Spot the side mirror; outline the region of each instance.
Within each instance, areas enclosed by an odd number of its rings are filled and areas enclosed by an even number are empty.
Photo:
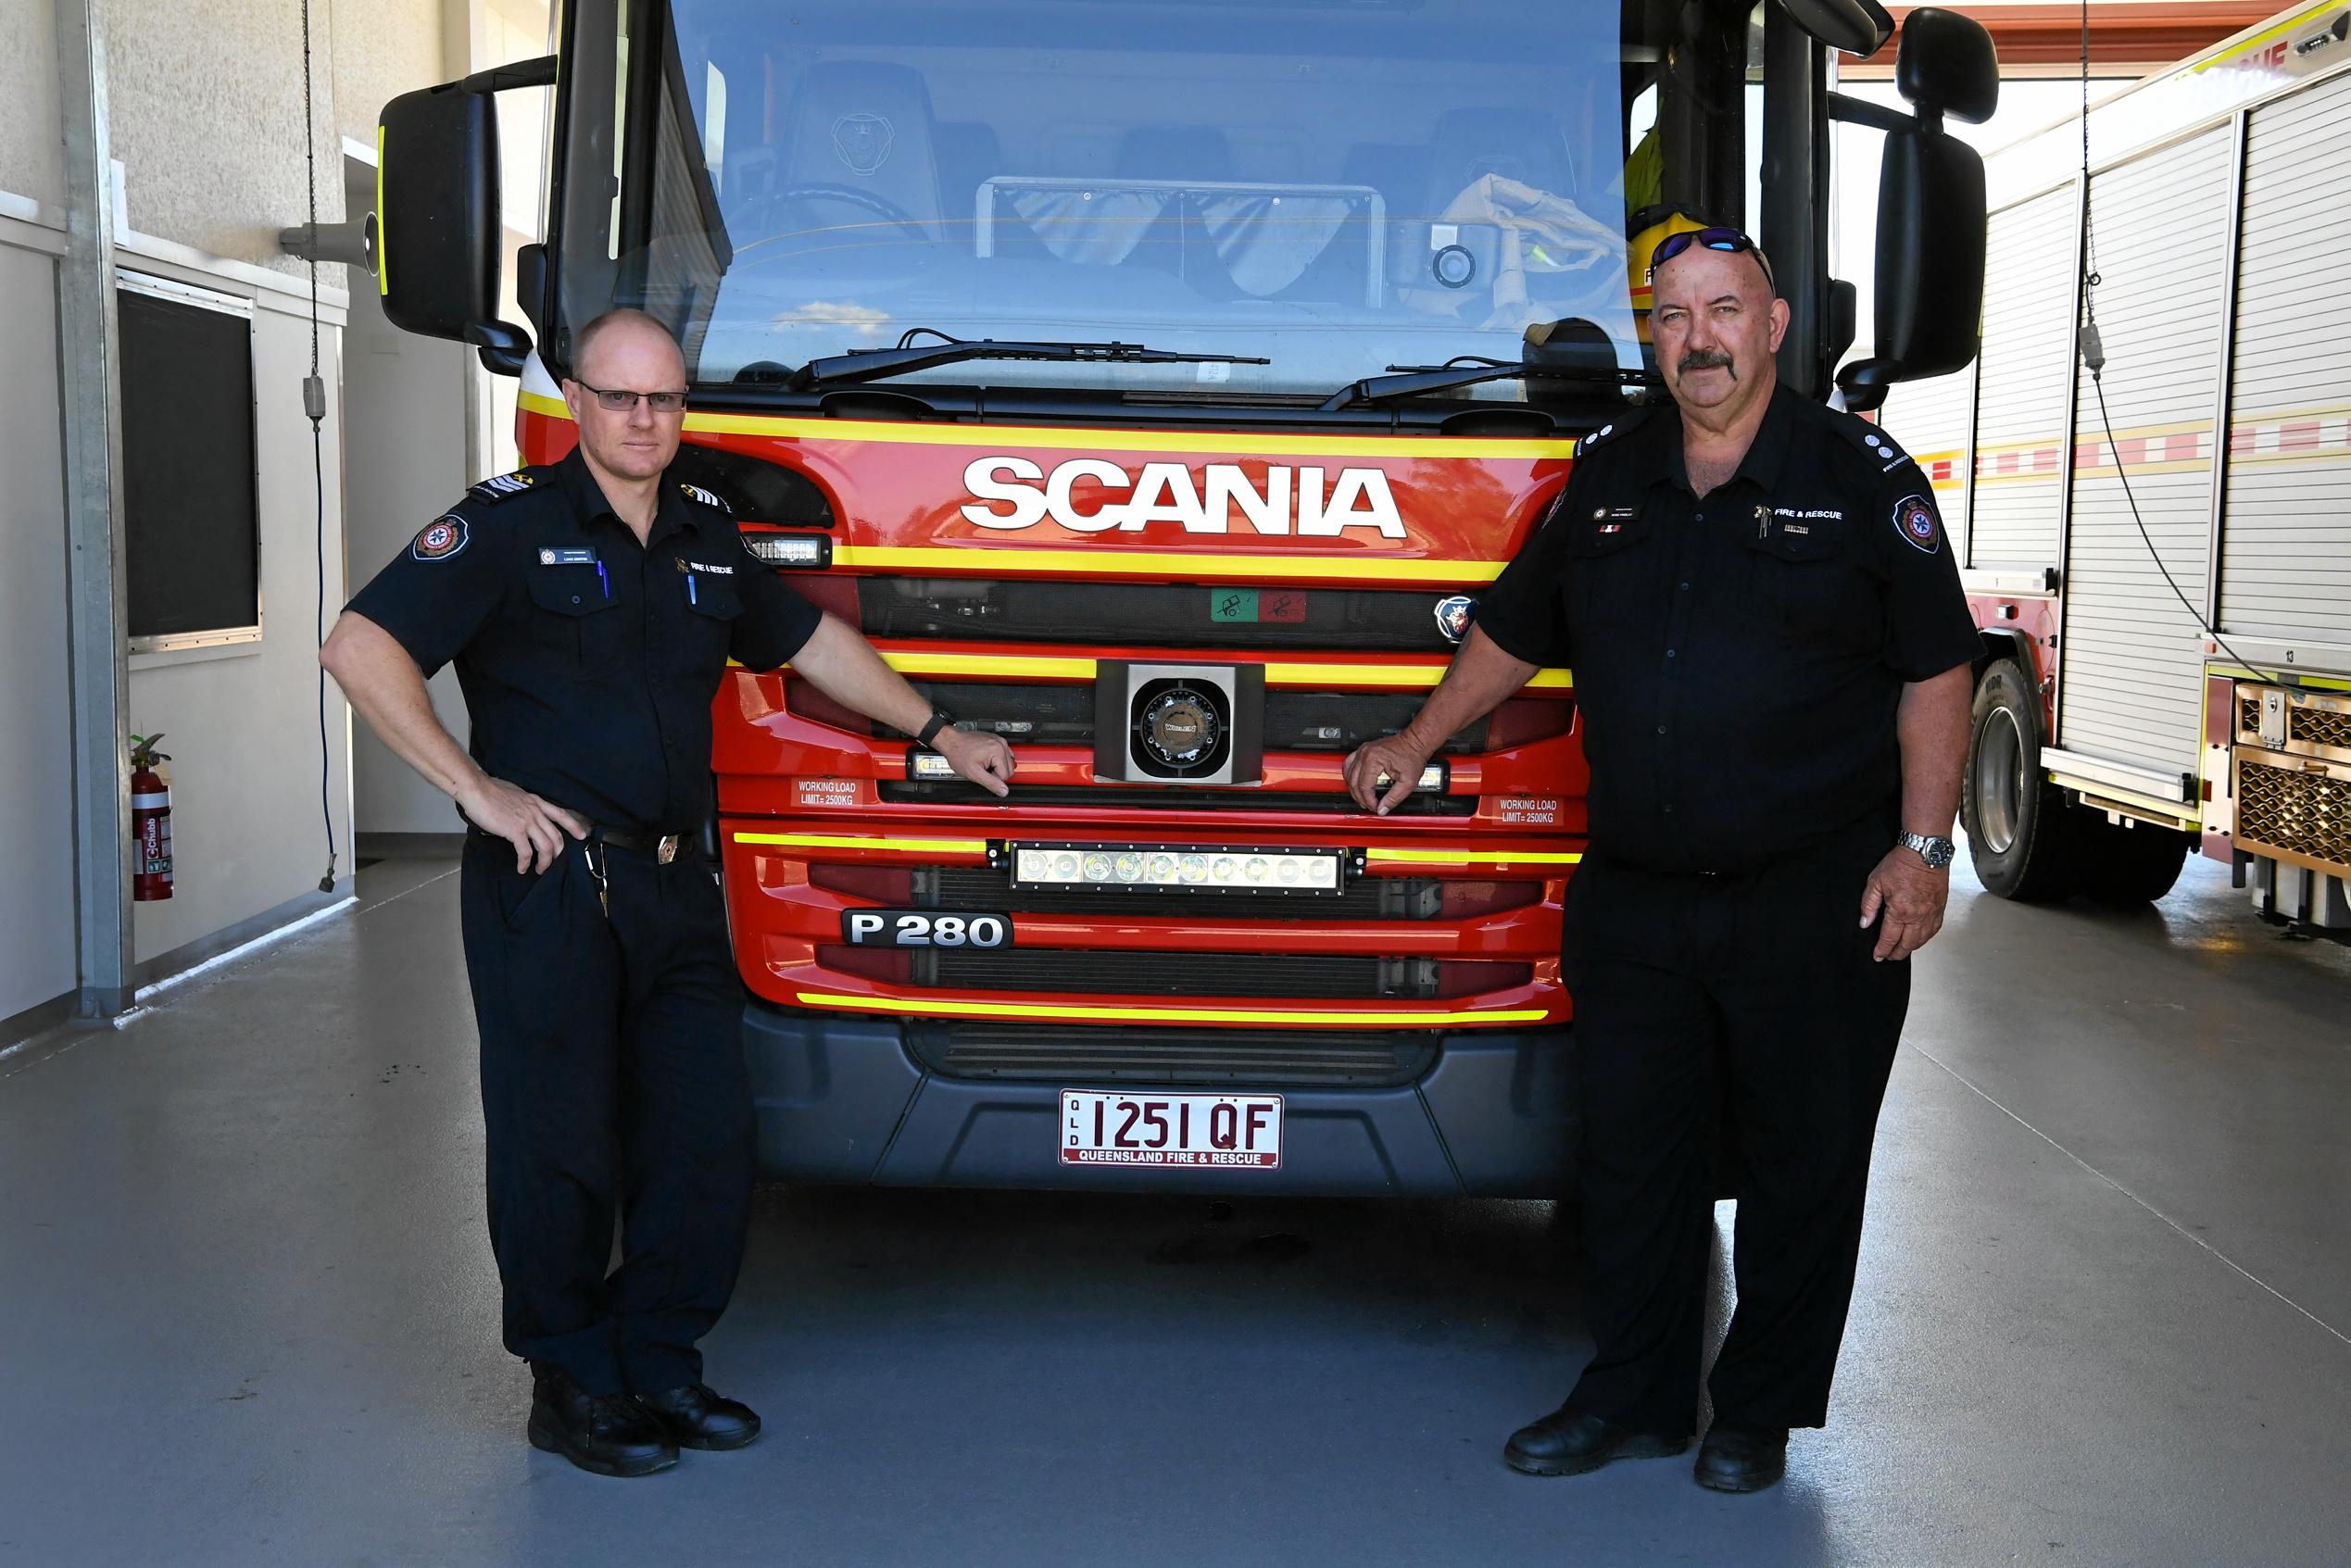
[[[1900,94],[1918,110],[1922,120],[1931,124],[1945,116],[1969,123],[1988,121],[1997,107],[1999,83],[1996,50],[1989,31],[1972,18],[1931,6],[1910,12],[1903,23],[1895,79]]]
[[[1876,0],[1778,0],[1779,6],[1802,31],[1834,49],[1864,57],[1873,55],[1894,31],[1892,18]]]
[[[528,332],[499,318],[503,227],[500,202],[498,121],[493,94],[507,87],[551,83],[554,61],[549,57],[402,94],[386,104],[379,119],[377,214],[378,285],[385,316],[400,330],[475,345],[485,367],[497,373],[518,374],[532,346]]]

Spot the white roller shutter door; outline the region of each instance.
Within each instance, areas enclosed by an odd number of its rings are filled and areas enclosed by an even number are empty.
[[[2093,297],[2106,345],[2105,400],[2140,521],[2191,609],[2168,586],[2133,518],[2086,370],[2077,397],[2077,458],[2060,650],[2059,745],[2067,749],[2166,771],[2195,773],[2199,759],[2202,676],[2201,632],[2213,481],[2219,366],[2230,231],[2230,129],[2224,126],[2093,177],[2091,206],[2095,268],[2105,280]]]
[[[2058,562],[2059,464],[2068,423],[2065,393],[2075,293],[2076,192],[2068,186],[1992,215],[1977,400],[1976,485],[1970,517],[1968,561],[1974,566],[2052,567]]]
[[[2315,87],[2254,110],[2249,121],[2222,553],[2220,619],[2224,632],[2351,645],[2351,320],[2345,317],[2351,289],[2351,75],[2339,74]]]

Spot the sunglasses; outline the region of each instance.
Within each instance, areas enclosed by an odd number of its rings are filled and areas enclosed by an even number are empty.
[[[1657,270],[1665,264],[1694,245],[1725,253],[1745,252],[1754,256],[1764,271],[1767,283],[1776,291],[1776,281],[1768,258],[1754,239],[1741,232],[1725,227],[1708,227],[1697,230],[1678,232],[1660,242],[1653,251],[1649,270],[1649,279],[1653,285]]]
[[[631,410],[641,397],[654,412],[663,414],[678,412],[685,406],[685,395],[681,392],[642,392],[622,389],[602,389],[580,383],[584,389],[593,394],[601,408],[611,412]]]

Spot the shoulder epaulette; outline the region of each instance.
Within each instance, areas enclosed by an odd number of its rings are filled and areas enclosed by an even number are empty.
[[[1829,422],[1842,436],[1873,460],[1881,473],[1909,460],[1907,456],[1879,425],[1851,412],[1823,408]]]
[[[681,482],[678,487],[688,498],[727,515],[732,516],[731,508],[713,492],[692,483]]]
[[[1574,456],[1580,458],[1595,448],[1619,438],[1641,425],[1649,416],[1651,411],[1648,408],[1628,408],[1577,442]]]
[[[537,483],[535,470],[524,469],[486,479],[470,487],[467,495],[484,503],[496,504],[529,491]]]

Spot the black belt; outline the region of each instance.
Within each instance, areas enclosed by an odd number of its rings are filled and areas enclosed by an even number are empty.
[[[674,861],[688,835],[678,834],[658,835],[610,827],[600,824],[591,824],[587,835],[588,842],[618,848],[630,853],[650,855],[660,863],[665,865]]]

